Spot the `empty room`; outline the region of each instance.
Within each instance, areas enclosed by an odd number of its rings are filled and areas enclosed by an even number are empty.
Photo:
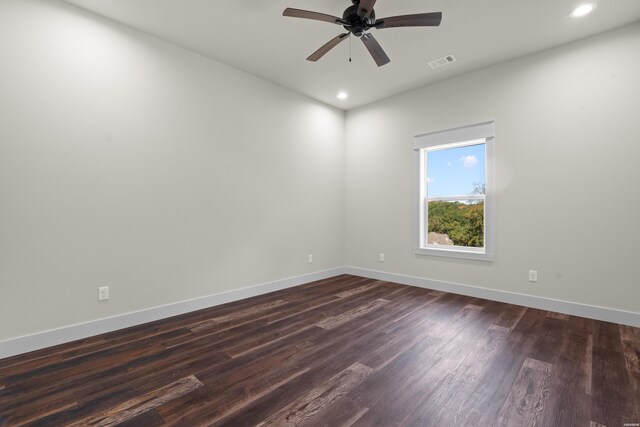
[[[0,0],[0,426],[531,426],[640,427],[640,131],[640,2],[636,0],[544,0],[536,2],[489,0]]]

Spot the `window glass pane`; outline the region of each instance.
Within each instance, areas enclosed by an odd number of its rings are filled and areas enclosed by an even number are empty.
[[[474,145],[433,151],[426,151],[427,179],[426,187],[428,197],[446,197],[476,194],[484,194],[485,180],[485,144]]]
[[[432,201],[428,202],[428,234],[427,238],[428,244],[444,246],[460,246],[481,248],[484,247],[484,201],[480,200],[467,200],[463,201]]]

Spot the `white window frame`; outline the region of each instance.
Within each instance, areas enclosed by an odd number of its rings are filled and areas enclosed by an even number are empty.
[[[415,185],[414,212],[414,253],[418,255],[424,255],[483,261],[489,262],[494,261],[495,250],[494,243],[494,215],[495,205],[494,170],[495,122],[491,121],[442,131],[418,135],[414,137],[415,165],[416,172],[413,176]],[[469,195],[449,197],[427,197],[426,190],[427,177],[426,152],[474,145],[485,144],[485,173],[486,195]],[[484,200],[484,248],[479,248],[456,246],[432,245],[428,244],[426,229],[428,231],[427,202],[436,200],[453,201]]]

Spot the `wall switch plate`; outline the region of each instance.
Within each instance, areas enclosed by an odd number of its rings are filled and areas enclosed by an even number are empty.
[[[529,273],[529,282],[533,282],[534,283],[538,282],[538,272],[533,270],[530,270]]]
[[[98,290],[98,300],[102,301],[103,300],[108,300],[109,298],[109,287],[107,286],[103,286],[105,287],[99,287]]]
[[[313,263],[313,256],[314,255],[310,254],[308,256],[308,263],[311,264]]]
[[[380,253],[379,257],[379,261],[382,262],[386,261],[385,260],[385,255],[384,253]]]

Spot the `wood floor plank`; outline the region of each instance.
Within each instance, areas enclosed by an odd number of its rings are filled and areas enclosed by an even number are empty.
[[[399,425],[423,403],[435,390],[442,376],[458,365],[468,349],[468,345],[478,338],[475,330],[463,333],[464,328],[480,315],[480,310],[467,304],[455,312],[449,321],[450,336],[446,337],[437,330],[435,335],[428,333],[424,338],[380,370],[371,375],[362,385],[349,394],[349,397],[360,399],[369,410],[355,425]],[[391,389],[396,381],[403,384],[402,393],[394,396],[394,405],[390,406],[383,403],[387,397],[382,391]],[[483,320],[485,330],[496,318],[490,317]]]
[[[553,312],[548,312],[547,317],[560,320],[567,320],[569,319],[569,315],[561,313]]]
[[[197,376],[207,385],[192,395],[177,400],[158,409],[159,413],[170,423],[188,424],[199,423],[214,423],[250,405],[255,401],[270,393],[281,385],[293,380],[308,371],[309,367],[303,367],[297,362],[296,355],[309,350],[311,343],[301,342],[297,344],[293,341],[271,351],[263,353],[257,352],[254,357],[249,357],[233,359],[217,368],[209,369],[198,369]]]
[[[327,306],[334,304],[339,297],[332,295],[327,295],[317,298],[312,301],[302,304],[298,304],[295,310],[282,311],[271,314],[264,317],[267,324],[271,324],[295,317],[307,312],[319,309],[320,307]]]
[[[259,317],[259,315],[268,310],[280,307],[283,305],[288,304],[288,301],[282,299],[271,302],[260,304],[240,310],[221,316],[215,317],[197,322],[188,326],[191,331],[196,332],[206,329],[228,322],[249,317]]]
[[[94,426],[114,426],[129,420],[152,409],[154,409],[167,402],[189,393],[202,386],[202,383],[194,376],[189,376],[139,397],[125,402],[115,407],[70,424],[69,427]]]
[[[362,382],[371,373],[372,369],[359,363],[356,363],[338,374],[320,386],[313,389],[310,392],[284,407],[265,420],[258,424],[259,427],[272,425],[285,426],[295,426],[310,422],[313,417],[322,409],[330,405],[336,400],[344,395],[354,387]]]
[[[361,418],[368,410],[361,402],[342,396],[331,405],[319,410],[317,414],[307,423],[301,424],[316,427],[347,427],[351,426]]]
[[[494,356],[488,360],[484,372],[476,382],[473,390],[467,393],[464,405],[464,410],[455,415],[457,422],[462,425],[489,425],[497,423],[498,414],[507,398],[525,360],[537,342],[539,332],[544,326],[545,314],[539,310],[527,309],[515,327],[509,334],[500,352],[496,352]]]
[[[549,363],[554,364],[559,356],[559,350],[567,333],[568,325],[566,319],[562,320],[546,315],[542,327],[539,331],[538,336],[538,340],[529,355],[532,359],[538,360]]]
[[[548,402],[547,410],[542,414],[540,425],[587,425],[590,421],[589,399],[587,381],[590,377],[592,366],[586,356],[590,345],[588,336],[577,333],[567,333],[560,350],[560,356],[554,366],[554,372]]]
[[[165,425],[165,423],[161,416],[156,411],[152,409],[128,420],[121,423],[117,424],[118,427],[155,427]]]
[[[14,417],[12,423],[15,427],[19,427],[31,424],[42,419],[57,413],[61,412],[77,407],[77,402],[71,402],[73,403],[68,403],[62,406],[56,407],[52,409],[47,409],[41,410],[36,413],[32,415],[28,415],[22,419],[19,417]]]
[[[55,391],[67,391],[76,381],[97,382],[108,379],[118,366],[114,367],[114,360],[132,360],[158,354],[162,351],[162,347],[157,345],[147,345],[136,344],[134,348],[122,349],[115,351],[108,350],[103,353],[92,354],[89,358],[69,363],[63,361],[58,365],[50,365],[43,369],[37,369],[33,371],[33,375],[26,375],[22,374],[16,377],[9,377],[10,383],[7,388],[7,395],[0,396],[0,400],[5,402],[8,407],[20,406],[27,397],[34,405],[39,402],[38,396],[46,396]]]
[[[255,330],[243,340],[229,346],[227,352],[232,357],[237,357],[278,341],[285,337],[298,333],[306,329],[318,326],[325,320],[338,318],[338,320],[331,320],[333,327],[337,326],[359,315],[363,315],[372,310],[387,303],[387,300],[376,302],[376,298],[381,291],[377,293],[363,293],[355,296],[348,301],[338,300],[333,306],[328,308],[320,307],[266,326],[260,329]],[[263,332],[256,338],[255,333]],[[374,306],[367,309],[361,306]]]
[[[250,394],[246,395],[246,389],[234,389],[233,392],[228,391],[224,394],[211,396],[210,390],[198,396],[198,404],[192,399],[185,402],[181,405],[169,408],[162,407],[157,410],[166,422],[173,424],[187,425],[196,424],[205,426],[213,425],[218,421],[228,415],[238,411],[249,404],[308,371],[308,367],[288,370],[278,370],[286,375],[273,375],[268,382],[258,382],[256,387],[251,389]]]
[[[640,328],[634,328],[623,325],[619,325],[619,329],[621,338],[622,350],[624,355],[630,382],[635,393],[640,397]]]
[[[440,342],[440,339],[427,337],[402,353],[402,354],[380,370],[369,376],[369,378],[346,396],[361,401],[369,410],[353,424],[357,426],[385,426],[398,425],[406,413],[413,411],[414,397],[420,394],[429,393],[429,384],[425,377],[431,366],[437,359],[426,350],[432,345]],[[402,384],[402,388],[389,395],[395,377],[396,384]],[[394,405],[384,404],[389,398],[393,399]]]
[[[586,368],[585,370],[587,374],[585,380],[585,389],[587,395],[591,396],[592,392],[592,383],[593,361],[593,335],[589,334],[587,338],[587,347],[585,351],[585,362]]]
[[[95,411],[115,406],[124,399],[132,399],[140,395],[145,394],[172,382],[177,378],[189,377],[193,372],[199,372],[205,369],[214,369],[231,359],[217,352],[204,359],[199,359],[191,357],[185,360],[170,358],[168,356],[164,369],[155,369],[151,367],[147,369],[115,374],[107,380],[101,381],[97,384],[85,384],[81,386],[72,388],[73,393],[81,406],[94,408]]]
[[[440,294],[428,303],[419,305],[417,310],[411,311],[410,316],[405,317],[406,322],[399,324],[395,324],[391,322],[381,325],[381,329],[387,338],[383,344],[378,346],[367,352],[360,359],[364,364],[377,370],[381,369],[393,361],[418,342],[428,337],[434,342],[438,342],[436,329],[437,323],[433,321],[432,316],[446,316],[447,310],[453,307],[447,304],[433,305],[430,303],[440,300],[441,296]]]
[[[480,311],[482,311],[483,307],[475,304],[467,304],[455,314],[450,323],[441,322],[428,333],[432,336],[437,337],[447,338],[451,337],[452,331],[452,324],[454,325],[457,323],[463,325],[468,323],[472,319],[476,317]]]
[[[340,298],[345,298],[359,293],[364,292],[379,286],[381,282],[378,281],[360,286],[337,293],[336,296]]]
[[[334,340],[330,343],[317,344],[312,347],[310,352],[302,352],[297,355],[303,358],[295,357],[286,362],[309,367],[309,371],[254,401],[240,412],[235,413],[220,421],[220,425],[238,426],[249,425],[255,425],[259,420],[263,420],[272,415],[277,410],[291,403],[299,397],[305,395],[311,390],[321,385],[340,372],[357,362],[357,357],[364,352],[379,345],[378,337],[363,336],[361,332],[355,339],[339,340]],[[317,354],[326,350],[332,350],[332,358],[318,359]]]
[[[513,330],[517,325],[524,315],[528,308],[520,306],[510,305],[503,309],[498,319],[495,323],[496,326],[499,326]]]
[[[180,338],[164,343],[169,348],[189,344],[205,339],[214,339],[227,348],[227,353],[236,357],[260,346],[267,345],[305,327],[310,327],[333,314],[337,314],[377,298],[385,293],[385,289],[379,289],[374,291],[364,292],[347,299],[339,299],[329,306],[316,306],[310,310],[306,310],[284,318],[272,323],[258,322],[249,324],[245,324],[231,330],[198,333],[188,340]]]
[[[385,332],[372,336],[366,331],[377,330],[374,325],[385,325],[392,318],[391,313],[382,314],[377,312],[372,312],[330,331],[321,329],[322,333],[318,338],[312,340],[317,343],[309,353],[299,353],[305,357],[296,359],[292,362],[311,367],[309,372],[275,390],[250,406],[243,408],[242,414],[236,414],[220,425],[253,425],[251,420],[266,418],[272,414],[274,406],[290,403],[297,396],[305,393],[310,388],[316,387],[326,381],[338,372],[345,369],[350,365],[356,362],[361,355],[374,353],[378,349],[386,342],[388,336]],[[331,357],[318,359],[317,354],[331,353]],[[455,307],[452,303],[446,307],[454,314]],[[386,311],[393,303],[389,303],[381,310]],[[371,325],[372,329],[368,329],[366,325]],[[376,323],[372,323],[374,317]]]
[[[547,425],[617,426],[639,421],[640,329],[465,296],[348,275],[341,275],[291,288],[0,360],[0,425],[58,426],[118,423],[123,426],[197,425],[238,426],[272,425],[355,426]],[[193,376],[201,384],[183,394],[178,383]]]
[[[551,378],[553,367],[551,364],[527,357],[521,369],[509,395],[498,416],[498,426],[510,426],[514,425],[525,426],[533,426],[538,425],[546,404],[550,390]]]
[[[627,398],[634,393],[622,348],[619,325],[603,322],[595,323],[593,342],[591,412],[591,419],[602,424],[611,426],[637,422],[640,417],[639,406]]]
[[[402,426],[417,425],[432,425],[437,426],[460,425],[459,415],[465,413],[468,397],[475,389],[478,383],[485,375],[489,367],[488,363],[496,354],[502,350],[510,332],[509,328],[500,327],[496,328],[492,324],[472,346],[466,348],[464,357],[457,366],[451,368],[447,374],[435,387],[434,392],[419,405],[413,413],[409,413],[402,422]]]
[[[339,315],[333,316],[316,324],[316,326],[326,329],[332,329],[358,317],[368,313],[390,302],[389,300],[383,299],[378,299]]]
[[[336,281],[330,279],[326,282],[315,286],[310,289],[306,289],[302,292],[287,292],[287,290],[281,291],[283,298],[290,302],[297,303],[306,302],[329,295],[335,296],[337,293],[366,284],[375,282],[375,280],[367,278],[351,276],[348,276]]]

